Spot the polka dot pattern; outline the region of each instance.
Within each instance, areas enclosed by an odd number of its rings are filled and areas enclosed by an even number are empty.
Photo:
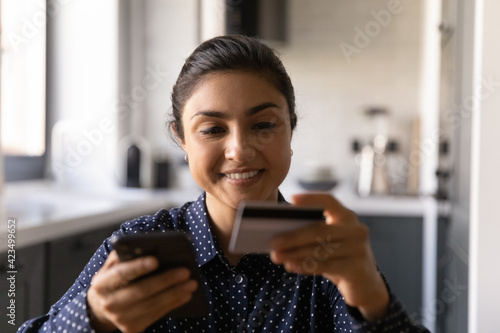
[[[196,201],[175,209],[158,211],[155,215],[141,217],[124,223],[115,235],[161,232],[176,230],[183,231],[190,235],[195,249],[205,291],[211,308],[210,314],[203,318],[172,319],[166,316],[149,327],[145,332],[318,332],[429,332],[412,324],[399,302],[391,296],[390,308],[386,317],[378,322],[370,324],[364,321],[358,310],[346,305],[342,296],[335,285],[320,276],[311,276],[292,274],[285,271],[282,266],[276,266],[270,260],[268,255],[246,254],[235,267],[225,258],[217,240],[210,230],[210,223],[206,212],[205,193]],[[86,306],[86,292],[93,276],[103,264],[112,248],[109,237],[96,252],[67,293],[52,307],[47,315],[28,321],[21,326],[18,332],[94,332],[89,323],[89,318]]]

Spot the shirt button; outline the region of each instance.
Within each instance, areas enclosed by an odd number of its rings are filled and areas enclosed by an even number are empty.
[[[237,275],[235,278],[236,283],[241,284],[239,283],[243,282],[243,277],[241,275]]]

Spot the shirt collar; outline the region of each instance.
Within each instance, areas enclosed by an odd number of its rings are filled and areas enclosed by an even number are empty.
[[[192,239],[195,250],[198,265],[201,266],[207,263],[211,260],[218,254],[223,255],[222,251],[210,228],[210,222],[208,216],[206,204],[206,192],[203,192],[196,201],[192,202],[187,208],[185,214],[185,218],[189,233]],[[281,192],[278,192],[278,202],[286,202]]]
[[[195,249],[198,265],[201,266],[208,262],[218,253],[210,227],[206,205],[206,194],[204,191],[198,198],[198,199],[190,204],[186,210],[185,215],[187,227]]]

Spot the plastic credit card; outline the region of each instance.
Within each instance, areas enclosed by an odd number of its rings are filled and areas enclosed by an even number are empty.
[[[270,202],[258,202],[243,202],[239,205],[229,245],[229,251],[233,253],[270,253],[270,242],[273,237],[278,234],[283,233],[307,226],[316,223],[324,221],[323,208],[317,207],[298,207],[293,205]]]

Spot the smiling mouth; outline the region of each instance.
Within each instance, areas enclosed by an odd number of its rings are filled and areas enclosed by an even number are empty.
[[[253,171],[240,173],[234,173],[222,174],[223,176],[231,179],[235,179],[240,180],[240,179],[244,180],[245,179],[249,179],[254,177],[262,173],[265,170],[261,170],[257,171]]]

